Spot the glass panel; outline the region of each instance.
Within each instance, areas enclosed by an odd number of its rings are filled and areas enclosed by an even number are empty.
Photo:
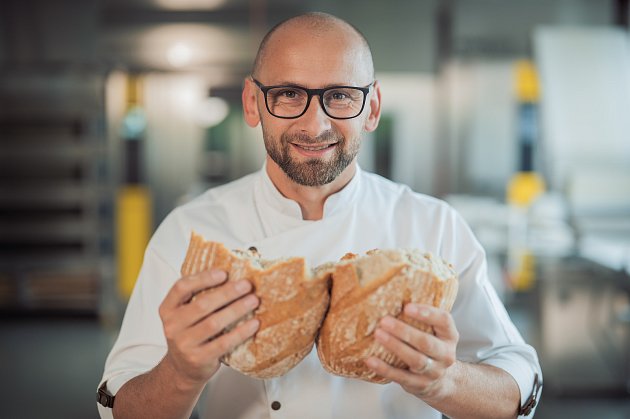
[[[331,115],[339,117],[351,117],[355,116],[360,112],[363,102],[363,97],[364,93],[361,90],[352,88],[334,88],[325,92],[323,98],[326,109]]]
[[[293,116],[301,114],[307,102],[308,95],[303,89],[291,87],[271,88],[267,93],[267,101],[271,112],[277,115],[284,116]]]
[[[336,107],[343,108],[350,106],[354,103],[359,103],[359,109],[363,99],[363,93],[361,90],[350,88],[334,88],[336,89],[327,90],[324,95],[324,101],[327,107],[336,108]]]

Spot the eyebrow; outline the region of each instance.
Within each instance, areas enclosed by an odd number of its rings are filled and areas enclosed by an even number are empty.
[[[331,83],[320,87],[316,87],[310,88],[298,83],[293,82],[284,80],[277,83],[271,84],[268,86],[284,86],[297,87],[307,89],[324,89],[332,87],[343,86],[358,87],[359,86],[355,85],[347,83]]]

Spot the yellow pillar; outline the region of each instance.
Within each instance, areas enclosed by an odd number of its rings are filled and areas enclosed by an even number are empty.
[[[123,299],[128,299],[133,289],[143,261],[143,255],[150,238],[151,230],[151,197],[147,188],[139,185],[125,185],[120,188],[117,196],[116,211],[117,229],[116,233],[117,241],[116,245],[118,278],[118,291]]]
[[[510,214],[507,269],[510,282],[515,290],[527,290],[532,286],[535,279],[536,259],[528,245],[528,210],[537,198],[545,192],[546,186],[543,178],[530,167],[519,167],[519,171],[515,173],[507,184],[506,199],[510,207]],[[523,118],[524,107],[533,106],[540,100],[540,88],[536,70],[534,64],[528,60],[517,61],[515,68],[514,91],[519,107],[519,117]],[[533,132],[527,130],[519,132],[519,147],[521,153],[533,153],[532,148],[536,138],[531,138]],[[521,160],[521,166],[532,166],[532,161]],[[529,151],[525,150],[529,145]]]

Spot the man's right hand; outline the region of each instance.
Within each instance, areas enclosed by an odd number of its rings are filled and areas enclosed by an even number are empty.
[[[258,330],[259,320],[251,319],[239,325],[227,333],[222,334],[225,328],[248,314],[259,305],[259,300],[252,292],[252,284],[246,280],[226,282],[227,276],[224,271],[213,270],[179,279],[170,290],[160,306],[159,312],[168,346],[168,350],[163,362],[170,364],[182,384],[187,387],[203,386],[217,370],[222,356],[250,337]],[[212,291],[198,293],[212,287]]]

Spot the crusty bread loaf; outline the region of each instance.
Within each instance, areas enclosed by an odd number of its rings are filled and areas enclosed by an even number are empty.
[[[311,350],[329,303],[329,286],[330,272],[323,266],[312,271],[307,269],[304,259],[296,257],[283,260],[267,261],[261,259],[255,250],[231,252],[221,243],[204,240],[201,236],[193,233],[186,257],[181,269],[182,275],[190,275],[213,268],[224,270],[228,273],[228,281],[246,279],[250,281],[260,302],[253,314],[260,322],[260,327],[256,334],[223,357],[223,362],[247,375],[258,378],[270,378],[283,375],[301,361]],[[229,330],[252,317],[251,315],[226,329]]]
[[[373,333],[380,320],[388,314],[425,331],[431,332],[430,327],[405,315],[402,310],[406,303],[423,303],[450,310],[454,302],[458,285],[456,274],[449,264],[429,254],[422,253],[418,250],[375,250],[360,258],[350,253],[336,264],[332,274],[332,288],[330,306],[319,335],[317,343],[318,355],[324,368],[334,374],[384,384],[389,381],[376,375],[363,362],[370,356],[375,356],[398,368],[407,368],[403,362],[374,340]]]

